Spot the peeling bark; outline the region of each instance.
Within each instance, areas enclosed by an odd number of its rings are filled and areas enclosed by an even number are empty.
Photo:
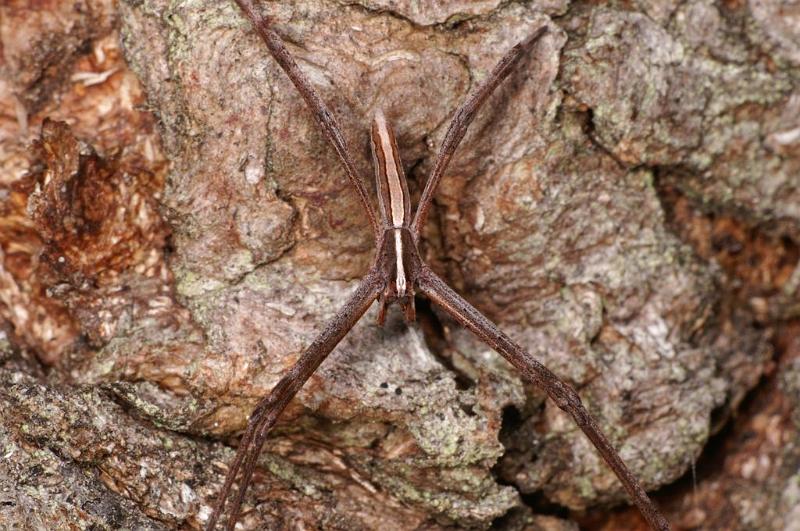
[[[640,2],[630,3],[311,1],[263,4],[294,56],[341,121],[362,176],[371,184],[366,123],[379,107],[393,122],[413,192],[418,197],[454,109],[508,48],[544,22],[551,31],[480,112],[444,180],[422,244],[426,259],[476,306],[575,388],[646,487],[673,489],[661,499],[676,522],[693,528],[780,529],[800,510],[792,490],[794,449],[748,445],[741,434],[754,429],[766,440],[793,440],[794,353],[800,304],[800,121],[800,50],[788,2]],[[0,18],[3,58],[0,64],[0,276],[2,445],[0,517],[20,527],[201,528],[250,410],[287,370],[351,290],[371,259],[371,233],[342,169],[298,95],[232,3],[145,1],[6,4]],[[486,347],[423,304],[420,327],[407,328],[396,314],[380,329],[371,310],[287,408],[263,454],[242,522],[246,529],[575,529],[574,518],[593,528],[642,525],[632,513],[606,509],[625,500],[621,486],[569,418]],[[680,485],[709,442],[737,463],[701,476],[697,498]],[[730,420],[740,409],[752,419],[771,414],[782,429]],[[766,372],[775,385],[746,397]],[[772,347],[784,354],[773,368]]]

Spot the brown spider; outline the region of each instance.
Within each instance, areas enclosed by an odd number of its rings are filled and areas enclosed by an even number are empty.
[[[378,322],[383,324],[388,305],[399,303],[408,322],[415,320],[414,299],[416,292],[421,293],[508,360],[526,379],[543,390],[563,410],[570,414],[620,480],[645,519],[653,529],[667,530],[670,526],[604,435],[573,389],[540,363],[453,290],[422,261],[417,246],[436,189],[452,156],[481,105],[509,74],[520,59],[547,30],[542,26],[506,53],[485,81],[478,86],[457,111],[449,127],[414,216],[411,212],[408,190],[393,131],[380,110],[376,115],[371,126],[371,140],[379,203],[380,221],[376,216],[363,183],[357,176],[354,164],[337,121],[306,78],[266,19],[257,12],[252,0],[235,0],[250,20],[274,57],[299,91],[338,154],[363,206],[375,235],[376,251],[374,261],[355,292],[305,351],[297,362],[253,411],[207,526],[209,531],[214,529],[239,471],[243,467],[243,474],[238,492],[229,513],[226,529],[233,529],[258,456],[270,430],[285,407],[333,349],[362,316],[377,298],[380,303]]]

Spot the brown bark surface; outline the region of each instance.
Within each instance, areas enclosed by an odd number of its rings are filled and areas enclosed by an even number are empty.
[[[262,3],[292,53],[340,120],[363,177],[373,189],[366,126],[378,107],[393,121],[413,196],[418,197],[454,110],[507,49],[543,23],[551,30],[480,112],[444,179],[425,232],[422,251],[438,273],[556,373],[572,384],[642,483],[654,491],[676,525],[688,529],[794,529],[799,519],[800,370],[800,13],[790,0],[735,2],[445,2],[304,0]],[[202,528],[252,406],[278,381],[354,287],[372,258],[371,232],[340,164],[296,92],[232,2],[105,1],[7,2],[0,7],[0,445],[0,528]],[[641,528],[616,479],[565,413],[523,382],[501,358],[422,302],[417,326],[406,327],[397,311],[381,329],[372,308],[288,407],[263,453],[241,522],[244,529],[590,529]]]

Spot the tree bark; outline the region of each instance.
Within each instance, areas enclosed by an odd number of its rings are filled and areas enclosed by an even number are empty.
[[[736,2],[448,2],[308,1],[262,3],[288,47],[339,119],[364,181],[373,189],[367,138],[369,120],[380,107],[393,123],[414,198],[418,197],[453,112],[507,49],[544,23],[550,30],[481,111],[445,176],[423,237],[423,254],[441,276],[576,389],[631,468],[679,526],[703,529],[785,529],[797,522],[797,436],[800,267],[800,19],[787,0]],[[335,154],[294,89],[233,2],[124,0],[1,6],[0,150],[0,331],[0,436],[5,457],[0,468],[0,520],[25,528],[202,528],[250,411],[286,371],[354,287],[372,259],[371,231]],[[508,363],[422,302],[418,325],[406,326],[397,312],[382,329],[370,310],[287,408],[264,451],[241,521],[245,529],[518,529],[631,528],[644,525],[625,505],[624,490],[568,416],[521,380]]]

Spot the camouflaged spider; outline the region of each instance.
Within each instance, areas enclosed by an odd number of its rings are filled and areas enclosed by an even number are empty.
[[[670,526],[604,435],[573,389],[514,342],[476,309],[454,291],[422,261],[417,246],[436,189],[456,149],[481,105],[513,69],[520,59],[547,30],[543,25],[506,53],[488,77],[470,95],[454,116],[421,197],[416,213],[412,218],[407,184],[393,132],[382,112],[376,113],[371,128],[371,140],[380,212],[378,220],[363,182],[358,178],[354,163],[337,122],[270,25],[270,21],[258,13],[252,0],[236,0],[272,54],[298,90],[338,154],[363,206],[374,233],[377,250],[372,264],[355,292],[305,351],[297,362],[253,411],[207,526],[209,531],[214,529],[240,469],[244,465],[240,487],[229,513],[226,529],[233,530],[259,454],[269,431],[285,407],[333,349],[362,316],[377,298],[380,304],[378,322],[383,325],[388,305],[399,303],[408,322],[415,320],[414,295],[420,292],[504,357],[530,382],[542,389],[563,410],[570,414],[617,476],[652,529],[667,530]]]

